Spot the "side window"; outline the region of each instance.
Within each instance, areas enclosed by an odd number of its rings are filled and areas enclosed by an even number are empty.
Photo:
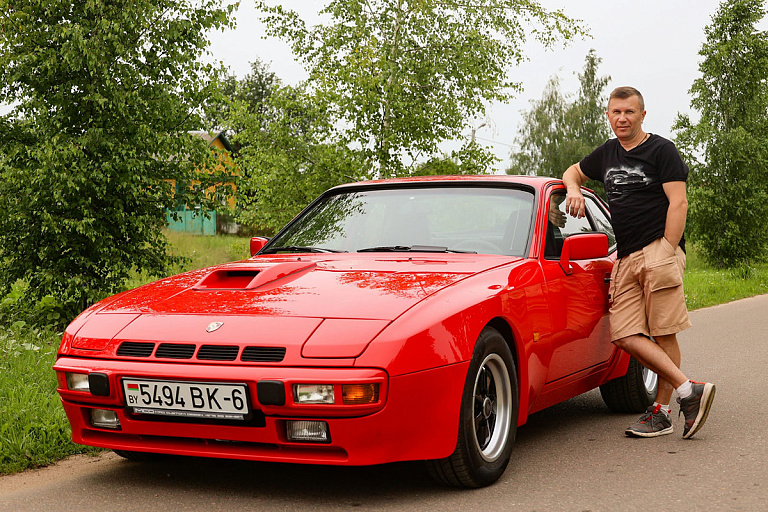
[[[548,208],[545,249],[545,259],[559,259],[562,251],[563,242],[566,237],[575,234],[595,231],[589,219],[589,214],[595,209],[599,209],[593,198],[586,196],[587,202],[588,215],[582,218],[576,218],[565,213],[565,191],[556,191],[550,196]],[[605,213],[601,212],[603,220],[610,226],[610,222]],[[613,230],[609,234],[609,243],[615,245],[613,238]],[[598,231],[605,231],[598,221]]]
[[[605,209],[598,202],[595,198],[586,195],[586,202],[588,213],[591,216],[597,227],[596,231],[603,232],[608,235],[609,243],[609,253],[614,251],[616,248],[616,242],[614,232],[608,215]]]

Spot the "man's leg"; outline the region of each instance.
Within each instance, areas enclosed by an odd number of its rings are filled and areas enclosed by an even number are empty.
[[[655,336],[654,339],[658,346],[662,348],[676,366],[680,369],[681,359],[681,354],[676,336],[676,334],[669,334],[671,335]],[[660,404],[670,404],[672,396],[674,390],[674,386],[663,378],[660,377],[657,393],[656,402]]]
[[[655,372],[659,377],[656,398],[656,404],[648,409],[645,414],[625,430],[625,434],[631,437],[655,437],[672,433],[674,429],[671,420],[668,409],[674,387],[678,387],[673,384],[681,379],[686,380],[679,370],[680,355],[678,350],[674,350],[677,345],[674,335],[659,342],[655,343],[643,335],[633,335],[613,342],[619,347],[630,354],[647,368]],[[667,406],[665,410],[661,410],[662,405]],[[671,353],[666,352],[667,347]]]
[[[620,348],[626,351],[647,368],[655,372],[660,378],[666,381],[679,391],[680,396],[678,400],[681,410],[685,417],[685,426],[683,434],[683,438],[687,439],[694,435],[706,421],[715,393],[715,386],[710,383],[690,382],[663,348],[644,336],[640,335],[632,335],[613,342]],[[674,357],[675,351],[679,352],[675,344],[668,344]],[[684,383],[690,389],[685,395],[681,390]],[[663,399],[665,395],[659,396],[657,391],[657,402]]]
[[[679,361],[679,348],[677,352],[677,363],[672,359],[663,348],[644,336],[640,335],[633,335],[615,341],[614,343],[620,348],[631,355],[644,366],[657,374],[660,378],[673,387],[677,388],[688,380],[678,367]],[[668,397],[671,398],[671,390]]]

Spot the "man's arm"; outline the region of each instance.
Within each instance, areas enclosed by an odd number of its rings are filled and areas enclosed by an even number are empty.
[[[581,191],[581,186],[587,182],[588,178],[581,170],[578,162],[570,166],[565,172],[562,178],[567,190],[566,203],[566,212],[575,217],[580,218],[585,217],[585,200]]]
[[[664,237],[674,248],[678,245],[682,237],[686,222],[688,203],[686,193],[686,183],[682,181],[673,181],[662,184],[664,191],[669,201],[669,205],[667,213]]]

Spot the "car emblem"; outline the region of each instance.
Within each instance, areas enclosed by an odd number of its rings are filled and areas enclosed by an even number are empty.
[[[213,332],[219,329],[223,324],[223,322],[212,322],[207,326],[206,331],[207,333]]]

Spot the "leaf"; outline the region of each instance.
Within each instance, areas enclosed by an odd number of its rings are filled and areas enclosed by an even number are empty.
[[[8,4],[0,18],[0,101],[14,105],[0,120],[0,204],[5,212],[0,222],[0,291],[7,293],[19,278],[30,285],[22,300],[43,323],[60,324],[105,295],[118,290],[132,268],[159,274],[171,261],[161,229],[166,224],[165,211],[177,203],[210,206],[217,200],[206,193],[207,187],[221,180],[220,173],[197,173],[217,161],[203,140],[187,133],[202,127],[201,110],[222,69],[202,62],[210,30],[231,27],[231,7],[221,8],[221,0],[145,0],[124,3],[101,0],[78,2],[41,2],[37,0],[19,0]],[[172,187],[197,181],[200,187]]]

